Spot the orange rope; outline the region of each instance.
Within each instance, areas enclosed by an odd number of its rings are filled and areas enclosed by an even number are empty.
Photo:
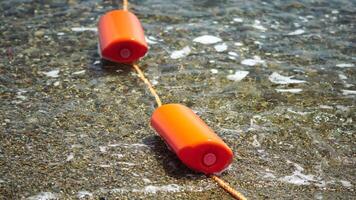
[[[140,79],[146,84],[151,93],[155,98],[156,102],[159,108],[162,104],[162,102],[156,91],[153,87],[149,80],[146,78],[145,78],[144,74],[140,68],[137,64],[133,64],[134,69],[135,69],[138,74]]]
[[[238,200],[247,200],[241,193],[234,189],[226,182],[215,175],[210,175],[210,179],[211,178],[222,188],[226,191],[234,198]],[[162,104],[162,102],[156,91],[148,79],[147,79],[142,71],[139,66],[135,63],[134,62],[133,67],[136,71],[138,73],[139,77],[147,86],[151,93],[155,98],[156,102],[159,108]],[[123,9],[126,10],[128,9],[128,0],[123,0]]]
[[[244,195],[239,192],[231,187],[230,185],[223,180],[218,177],[215,175],[210,175],[211,178],[216,182],[217,182],[218,185],[226,191],[234,198],[238,200],[247,200],[245,196],[244,198]]]
[[[128,0],[123,0],[123,10],[128,10]]]

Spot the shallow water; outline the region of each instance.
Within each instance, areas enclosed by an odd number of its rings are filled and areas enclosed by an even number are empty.
[[[130,2],[132,11],[141,19],[150,45],[150,52],[140,63],[149,79],[153,82],[164,102],[182,103],[192,108],[219,134],[234,151],[235,156],[232,166],[220,176],[250,199],[355,199],[355,100],[356,94],[355,1],[257,1],[205,0],[199,1],[143,0]],[[116,66],[100,60],[97,50],[96,24],[99,16],[117,6],[117,2],[93,0],[44,1],[14,0],[0,2],[0,53],[0,121],[0,199],[70,199],[74,198],[85,199],[229,199],[230,197],[210,180],[185,168],[172,153],[168,152],[165,145],[149,126],[149,118],[155,107],[154,100],[134,73],[125,66]]]

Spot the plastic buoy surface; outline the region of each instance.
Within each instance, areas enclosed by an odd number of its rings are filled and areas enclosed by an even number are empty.
[[[177,155],[184,164],[195,171],[202,172],[206,174],[210,174],[220,172],[227,168],[231,162],[233,157],[233,153],[229,147],[215,134],[213,130],[206,125],[193,111],[185,106],[178,104],[166,104],[156,109],[151,118],[151,125],[165,141]]]
[[[98,25],[99,43],[99,50],[102,58],[115,62],[126,63],[130,63],[136,61],[145,55],[148,49],[148,46],[145,40],[144,33],[143,29],[140,22],[136,16],[132,13],[128,11],[124,10],[113,10],[100,17]]]

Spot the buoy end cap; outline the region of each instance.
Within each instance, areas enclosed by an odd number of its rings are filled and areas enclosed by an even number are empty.
[[[203,160],[203,164],[206,166],[211,166],[215,164],[217,160],[217,158],[215,154],[212,153],[208,153],[204,155]]]

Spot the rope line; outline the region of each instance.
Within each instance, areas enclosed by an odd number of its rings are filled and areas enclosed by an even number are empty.
[[[123,10],[128,10],[128,0],[123,0]]]
[[[138,74],[140,79],[146,84],[148,88],[151,93],[155,98],[156,102],[159,108],[162,104],[162,102],[156,91],[150,82],[145,76],[144,74],[140,68],[137,64],[133,64],[134,69],[135,69]]]
[[[211,178],[222,188],[226,191],[234,198],[238,200],[247,200],[245,196],[244,198],[244,195],[231,187],[228,183],[223,180],[215,175],[210,175],[210,179]]]
[[[244,197],[245,196],[233,188],[226,182],[220,178],[215,175],[210,175],[209,177],[215,181],[218,185],[231,195],[234,199],[239,200],[248,200]],[[150,82],[145,76],[143,72],[140,68],[135,62],[132,66],[136,71],[140,79],[145,83],[148,88],[150,92],[155,98],[155,100],[159,108],[162,104],[162,102],[159,96],[154,88]],[[128,10],[128,0],[123,0],[123,10]]]

